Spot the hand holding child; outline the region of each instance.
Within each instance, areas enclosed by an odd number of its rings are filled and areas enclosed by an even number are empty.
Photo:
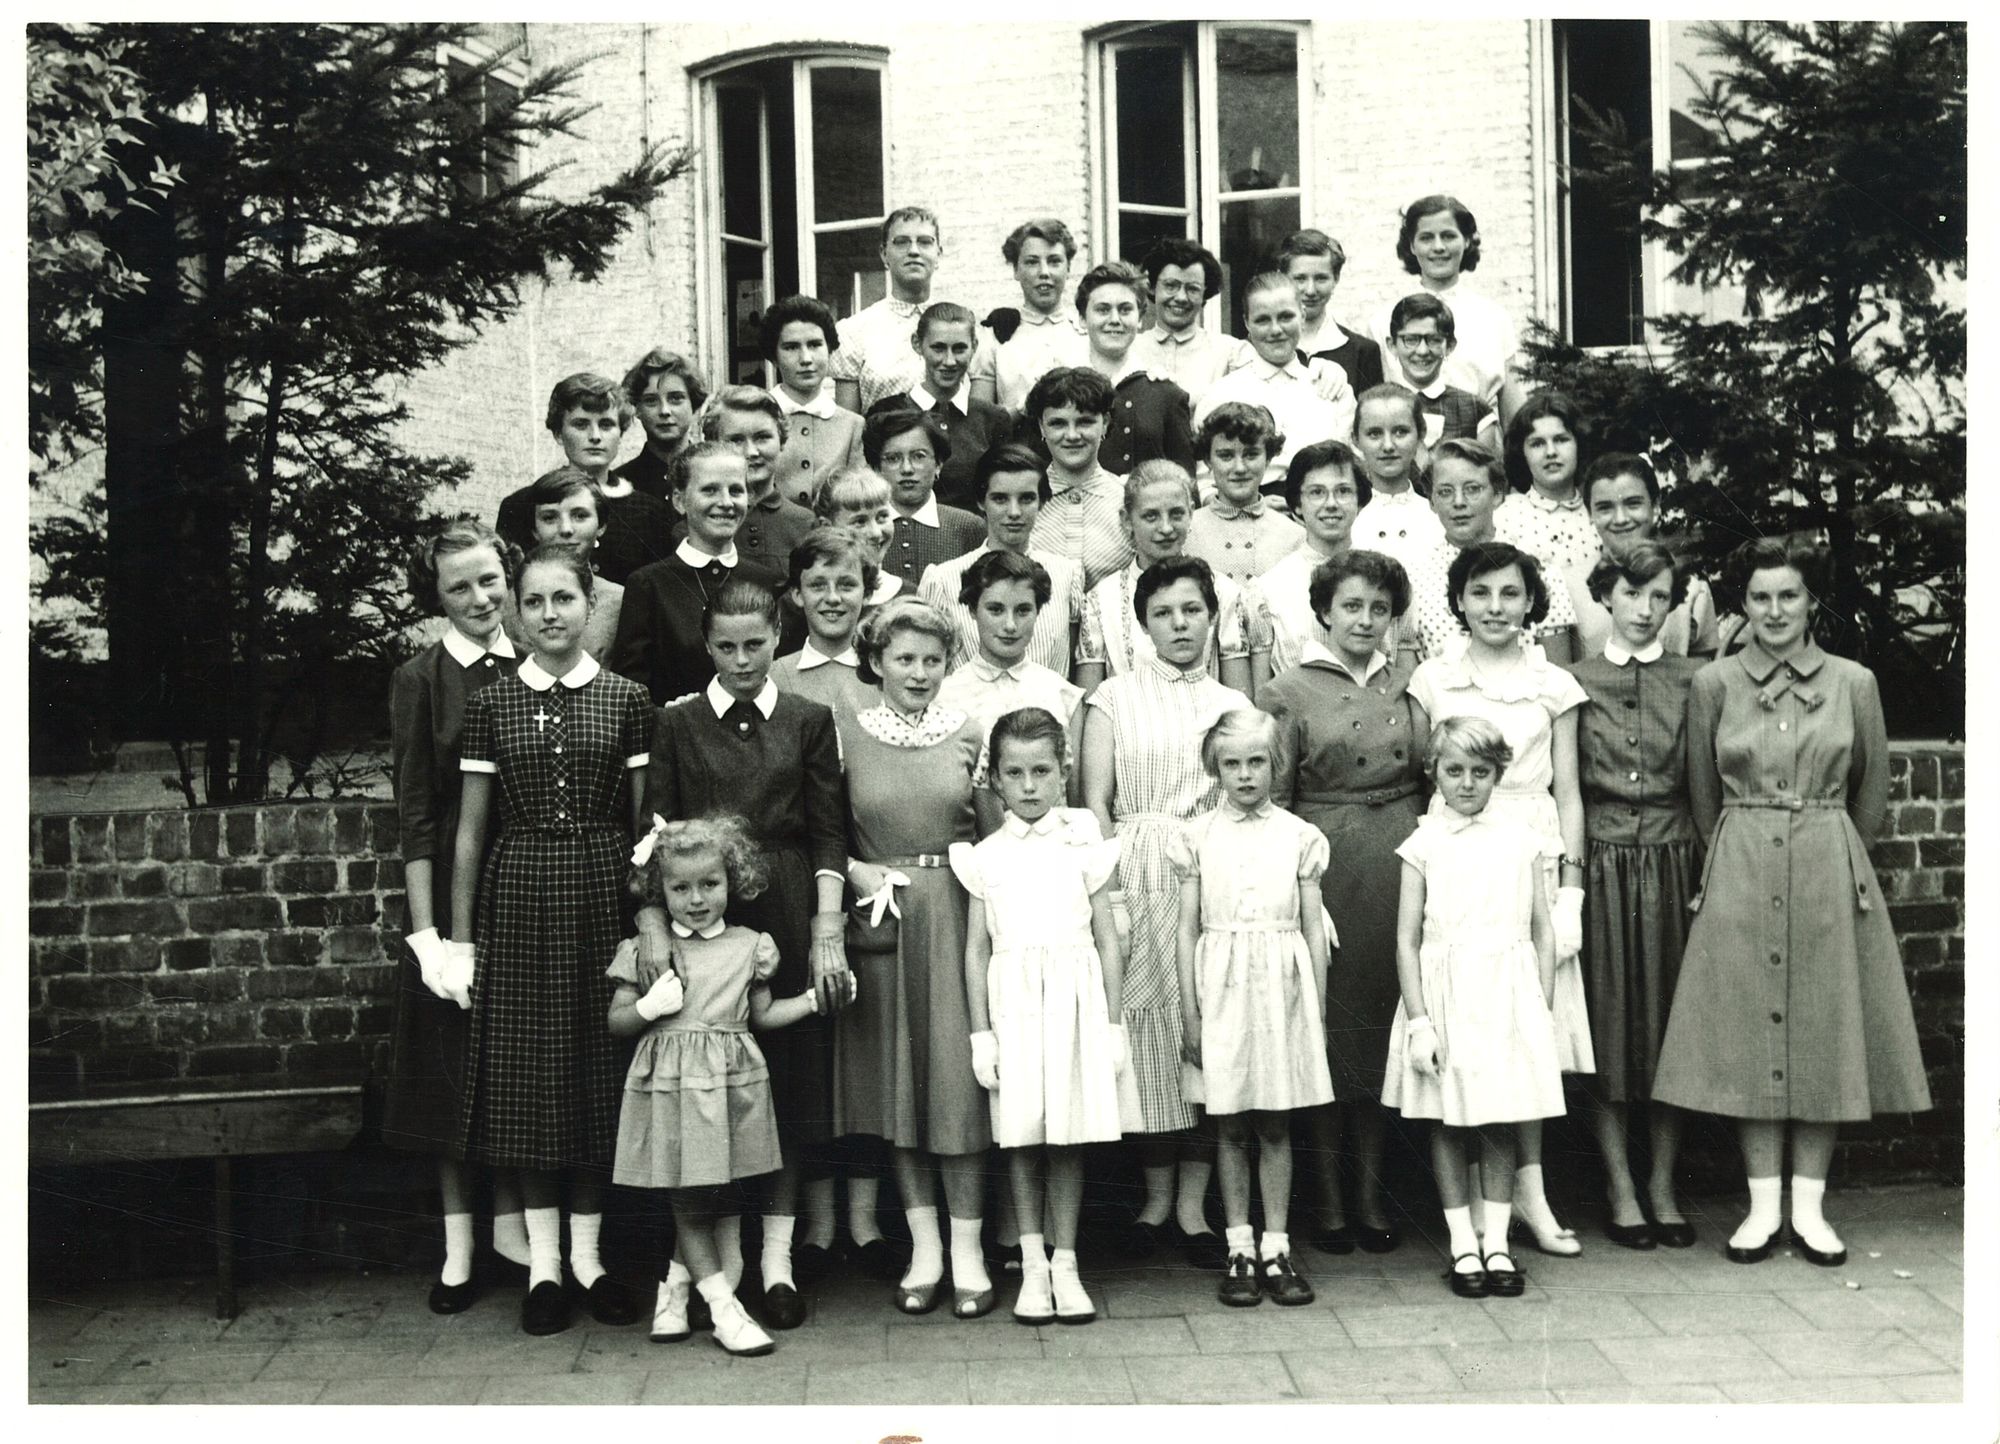
[[[980,1086],[988,1091],[997,1091],[999,1086],[997,1037],[992,1031],[981,1031],[970,1034],[973,1072]]]
[[[669,966],[650,986],[644,995],[635,1004],[635,1011],[648,1022],[679,1012],[685,1001],[684,985],[679,975]]]

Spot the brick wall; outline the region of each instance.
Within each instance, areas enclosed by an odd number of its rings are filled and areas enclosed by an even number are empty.
[[[31,819],[29,1026],[32,1097],[63,1097],[94,1086],[248,1074],[298,1081],[358,1081],[381,1076],[386,1060],[394,950],[404,922],[393,807],[357,801]],[[1957,1173],[1963,1136],[1964,958],[1964,759],[1962,747],[1899,745],[1892,763],[1893,828],[1873,851],[1899,935],[1937,1109],[1914,1119],[1886,1118],[1845,1132],[1843,1170],[1851,1174]],[[1729,1180],[1732,1148],[1718,1131],[1715,1170]]]

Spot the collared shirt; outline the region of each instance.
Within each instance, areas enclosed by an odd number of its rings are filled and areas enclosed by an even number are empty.
[[[1250,581],[1246,588],[1246,605],[1263,616],[1271,637],[1271,663],[1274,677],[1303,661],[1302,648],[1308,640],[1324,645],[1327,635],[1310,608],[1310,586],[1312,573],[1325,559],[1302,535],[1299,544]]]
[[[1472,288],[1461,274],[1448,288],[1431,291],[1451,309],[1457,343],[1443,366],[1443,378],[1492,406],[1504,379],[1506,362],[1520,349],[1519,328],[1503,307]],[[1400,372],[1392,342],[1390,321],[1395,301],[1383,305],[1374,319],[1374,334],[1383,352],[1385,371]],[[1414,292],[1421,284],[1413,279],[1404,295]]]
[[[1449,607],[1449,569],[1461,550],[1442,536],[1428,551],[1406,566],[1411,586],[1411,602],[1406,618],[1414,618],[1414,635],[1405,632],[1406,644],[1413,640],[1424,658],[1441,657],[1452,640],[1467,636],[1467,630]],[[1541,570],[1550,605],[1545,620],[1533,630],[1537,639],[1576,625],[1576,617],[1561,577],[1544,563]]]
[[[596,659],[584,652],[578,663],[560,678],[554,677],[541,667],[536,659],[531,657],[522,663],[518,671],[521,682],[536,691],[547,691],[559,681],[566,688],[573,690],[581,689],[596,678],[601,669]]]
[[[1043,506],[1030,533],[1030,551],[1048,552],[1077,564],[1083,572],[1086,591],[1100,580],[1123,567],[1133,556],[1119,523],[1123,505],[1123,484],[1100,465],[1089,477],[1078,483],[1066,484],[1052,473],[1051,482],[1056,487],[1050,501]]]
[[[717,719],[723,718],[731,708],[742,701],[727,691],[719,677],[710,680],[703,694]],[[749,701],[766,721],[770,719],[776,708],[779,692],[774,683],[767,677],[758,694]]]
[[[859,662],[858,655],[851,645],[837,654],[826,654],[818,648],[816,640],[809,636],[799,655],[798,670],[803,672],[825,665],[837,664],[851,668],[858,668]]]
[[[860,408],[864,411],[882,397],[909,390],[924,379],[924,362],[911,345],[919,316],[929,303],[904,302],[891,294],[838,323],[839,347],[831,357],[829,372],[836,381],[850,381],[858,384]]]
[[[470,668],[489,656],[512,660],[517,656],[516,648],[503,627],[495,630],[490,646],[478,642],[448,624],[440,640],[445,650],[461,667]]]
[[[1567,668],[1586,694],[1587,702],[1578,714],[1577,769],[1589,839],[1628,845],[1690,840],[1696,836],[1686,779],[1686,738],[1689,698],[1694,676],[1706,664],[1669,653],[1656,639],[1636,657],[1613,640],[1600,656],[1588,657]]]
[[[1357,675],[1344,657],[1334,652],[1315,639],[1307,638],[1301,650],[1300,664],[1317,664],[1337,669],[1357,685],[1365,687],[1377,672],[1386,669],[1391,665],[1389,657],[1379,650],[1372,653],[1364,671]]]
[[[1606,642],[1603,651],[1604,658],[1613,665],[1621,668],[1634,661],[1646,665],[1657,661],[1666,653],[1657,636],[1637,652],[1629,651],[1614,638]]]
[[[1031,824],[1010,811],[1004,813],[1002,826],[1008,835],[1015,838],[1025,838],[1031,835],[1044,836],[1053,834],[1063,829],[1065,825],[1060,809],[1052,808]]]
[[[1376,488],[1369,502],[1360,509],[1350,533],[1351,546],[1382,552],[1396,558],[1408,573],[1417,561],[1445,538],[1443,528],[1427,499],[1411,488],[1393,494]]]
[[[1217,335],[1198,324],[1181,333],[1170,332],[1164,325],[1155,325],[1135,339],[1128,355],[1132,364],[1143,367],[1174,381],[1187,393],[1196,406],[1202,405],[1207,393],[1232,366],[1237,365],[1248,343],[1230,337]]]
[[[1025,305],[1020,310],[1020,324],[1005,343],[997,343],[988,328],[974,359],[965,385],[981,379],[993,383],[996,403],[1011,411],[1021,411],[1034,384],[1051,369],[1088,365],[1088,338],[1072,308],[1060,305],[1056,313],[1045,315]]]
[[[1046,711],[1067,729],[1083,697],[1083,690],[1060,675],[1028,659],[1003,669],[976,655],[946,678],[939,691],[939,704],[955,708],[975,721],[984,739],[1001,716],[1020,708],[1038,707]],[[986,785],[988,764],[987,750],[983,740],[973,779],[975,787]]]
[[[1689,575],[1683,603],[1670,611],[1656,639],[1668,654],[1711,658],[1720,650],[1719,625],[1711,587],[1701,576]],[[1593,552],[1587,560],[1564,569],[1561,577],[1575,616],[1578,633],[1579,655],[1589,657],[1605,649],[1614,635],[1609,609],[1589,594],[1589,575],[1603,558],[1602,552]],[[1503,516],[1521,498],[1515,498],[1500,509]]]
[[[984,520],[959,508],[940,505],[934,491],[916,511],[908,516],[893,511],[892,535],[881,565],[883,573],[902,579],[913,591],[927,569],[936,563],[961,556],[977,547],[985,536]]]
[[[775,492],[808,509],[820,488],[835,475],[866,466],[862,443],[863,418],[835,405],[830,381],[810,403],[799,404],[782,385],[770,391],[786,418],[786,438],[773,467]]]
[[[969,385],[963,382],[956,393],[948,398],[939,398],[930,393],[924,384],[920,383],[910,388],[908,394],[911,400],[922,411],[928,412],[946,404],[962,416],[968,415],[970,408]]]
[[[1564,575],[1579,567],[1589,570],[1601,555],[1602,543],[1579,493],[1564,501],[1556,501],[1531,488],[1528,492],[1508,495],[1495,514],[1495,535],[1531,553]]]
[[[740,564],[738,551],[733,541],[719,554],[712,554],[702,551],[689,540],[683,539],[676,547],[676,554],[681,561],[691,568],[702,570],[715,563],[732,570]]]
[[[1080,625],[1086,591],[1082,567],[1066,558],[1030,547],[1027,555],[1048,572],[1051,584],[1050,600],[1038,612],[1029,646],[1028,659],[1066,678],[1073,664],[1073,630]],[[934,564],[925,570],[917,589],[919,597],[953,620],[956,633],[955,666],[978,656],[977,624],[972,610],[958,600],[965,573],[985,554],[999,549],[990,540],[972,552]]]
[[[1136,558],[1118,572],[1100,582],[1086,597],[1082,630],[1078,641],[1077,662],[1103,665],[1107,677],[1141,668],[1158,657],[1152,640],[1135,613],[1136,590],[1141,570]],[[1225,575],[1214,576],[1219,611],[1211,629],[1205,659],[1208,673],[1220,679],[1220,663],[1269,649],[1268,622],[1250,608],[1242,589]]]
[[[1218,498],[1193,512],[1185,547],[1186,553],[1208,562],[1212,569],[1241,585],[1247,585],[1301,546],[1305,535],[1301,525],[1285,513],[1260,501],[1240,509]]]
[[[688,927],[677,920],[670,918],[669,925],[674,935],[684,939],[698,937],[704,940],[712,940],[720,936],[728,926],[726,919],[720,917],[707,927],[697,930]]]
[[[1251,360],[1224,375],[1210,386],[1194,412],[1195,430],[1222,404],[1233,401],[1266,407],[1271,412],[1284,439],[1283,448],[1269,459],[1263,484],[1282,483],[1292,456],[1304,445],[1351,435],[1355,414],[1355,398],[1338,366],[1328,369],[1341,385],[1333,400],[1322,399],[1308,370],[1294,358],[1277,367],[1254,355]]]
[[[895,512],[897,519],[908,519],[934,529],[940,526],[939,507],[933,491],[915,511],[908,513]]]
[[[787,418],[799,414],[804,414],[824,419],[831,419],[840,409],[835,402],[829,386],[824,385],[809,402],[799,402],[785,386],[781,385],[770,389],[769,393]]]
[[[1451,384],[1442,372],[1426,386],[1417,387],[1404,376],[1402,381],[1417,393],[1419,414],[1425,429],[1425,445],[1433,447],[1447,439],[1477,439],[1489,426],[1498,428],[1498,411],[1464,387]]]

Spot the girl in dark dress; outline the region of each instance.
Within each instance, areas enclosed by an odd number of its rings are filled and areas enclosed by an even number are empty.
[[[437,925],[450,926],[452,867],[460,800],[459,744],[468,696],[512,671],[516,653],[502,626],[519,554],[482,523],[467,518],[452,522],[411,550],[411,593],[447,619],[445,636],[397,668],[391,684],[392,766],[408,907],[408,955],[399,967],[383,1128],[384,1142],[397,1149],[437,1158],[446,1246],[444,1265],[429,1295],[434,1313],[458,1313],[474,1301],[472,1170],[450,1154],[463,1088],[467,998],[447,986],[447,948]],[[514,1263],[527,1263],[527,1243],[517,1190],[511,1178],[495,1177],[494,1249]]]
[[[826,1151],[832,1139],[833,1060],[830,1015],[852,995],[844,942],[845,806],[836,725],[828,708],[777,689],[767,675],[779,648],[779,602],[774,589],[734,579],[719,588],[702,621],[714,675],[699,695],[657,712],[644,813],[674,821],[725,811],[744,817],[769,866],[768,890],[734,909],[733,921],[773,937],[781,958],[772,982],[775,995],[787,998],[813,986],[820,994],[821,1013],[762,1041],[770,1073],[783,1160],[763,1220],[762,1276],[764,1321],[784,1330],[802,1323],[805,1309],[793,1276],[792,1245],[802,1192],[806,1206],[806,1244],[825,1250],[834,1242],[834,1191]],[[648,988],[667,963],[670,947],[666,911],[653,903],[639,909],[639,985]],[[732,1287],[740,1282],[741,1256],[737,1218],[717,1219],[717,1240]]]
[[[569,1325],[569,1303],[561,1284],[561,1193],[566,1174],[570,1185],[570,1274],[600,1323],[631,1323],[633,1314],[598,1260],[603,1174],[612,1159],[624,1070],[622,1052],[604,1024],[614,987],[606,973],[621,938],[620,896],[651,740],[651,710],[639,686],[602,668],[581,647],[590,612],[591,571],[575,550],[552,544],[529,554],[517,591],[534,654],[517,673],[475,693],[467,706],[460,765],[465,774],[452,889],[453,951],[460,968],[472,965],[466,1082],[453,1144],[466,1161],[520,1171],[530,1249],[530,1286],[521,1312],[525,1332],[557,1333]]]

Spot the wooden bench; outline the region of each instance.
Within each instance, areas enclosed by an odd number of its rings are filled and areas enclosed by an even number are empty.
[[[257,1086],[245,1080],[147,1092],[110,1093],[73,1100],[30,1103],[30,1166],[56,1166],[212,1158],[214,1169],[213,1227],[216,1247],[216,1312],[219,1319],[236,1317],[233,1163],[234,1158],[343,1150],[358,1137],[362,1124],[362,1086],[354,1084],[303,1087]]]

